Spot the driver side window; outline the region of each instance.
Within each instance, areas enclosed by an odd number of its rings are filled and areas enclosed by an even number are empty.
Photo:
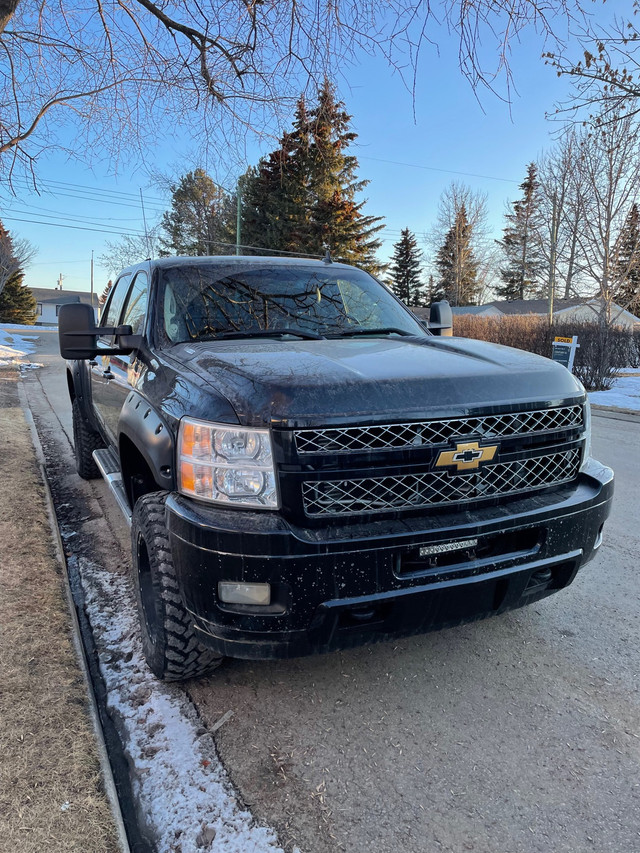
[[[124,312],[122,319],[122,324],[132,326],[132,334],[141,334],[146,314],[148,293],[148,278],[145,271],[140,271],[136,276],[128,295]]]
[[[102,327],[113,327],[117,326],[129,285],[131,274],[127,273],[119,278],[113,287],[109,298],[102,315],[100,325]]]

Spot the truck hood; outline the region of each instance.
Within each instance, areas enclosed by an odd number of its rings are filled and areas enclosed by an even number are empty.
[[[391,338],[351,338],[313,341],[247,340],[187,343],[174,346],[170,353],[195,374],[194,381],[207,383],[231,402],[241,424],[256,426],[270,424],[297,427],[344,422],[387,422],[392,420],[461,415],[497,406],[552,405],[582,398],[584,392],[580,383],[562,366],[547,359],[523,351],[468,339],[439,337]]]

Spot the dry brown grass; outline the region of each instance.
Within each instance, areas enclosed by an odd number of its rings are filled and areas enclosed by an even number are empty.
[[[119,849],[113,820],[103,788],[94,737],[87,711],[86,690],[71,642],[70,621],[59,570],[51,540],[41,482],[27,425],[18,403],[14,371],[0,371],[0,852],[5,853],[113,853]]]

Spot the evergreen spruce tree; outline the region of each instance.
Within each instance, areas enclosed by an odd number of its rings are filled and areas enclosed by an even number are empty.
[[[300,246],[308,242],[311,203],[308,190],[308,179],[305,175],[300,150],[308,150],[308,119],[305,100],[301,97],[298,102],[295,115],[293,131],[284,133],[280,141],[280,147],[259,161],[258,166],[250,168],[241,181],[242,193],[242,212],[241,237],[243,245],[258,247],[247,252],[261,254],[272,250],[295,253],[304,251]]]
[[[36,301],[30,289],[23,284],[24,274],[20,260],[16,255],[13,242],[11,236],[0,221],[0,237],[2,257],[0,266],[4,285],[0,291],[0,322],[28,325],[33,325],[36,321]]]
[[[101,295],[99,296],[98,301],[99,305],[102,306],[105,304],[109,294],[113,286],[113,280],[109,279]]]
[[[474,253],[472,242],[472,227],[468,220],[464,203],[456,213],[454,224],[445,235],[445,239],[436,256],[436,264],[440,277],[436,290],[435,298],[446,298],[452,306],[460,306],[477,304],[479,289],[477,278],[478,266]]]
[[[410,306],[416,306],[424,304],[421,263],[422,251],[418,248],[415,235],[406,227],[401,232],[401,238],[394,246],[394,252],[392,257],[390,270],[391,288],[397,297]]]
[[[230,245],[235,239],[235,229],[231,229],[231,220],[235,218],[232,201],[229,195],[211,179],[203,169],[197,169],[184,175],[172,188],[171,210],[165,213],[161,224],[165,233],[160,240],[162,255],[204,255],[229,254],[232,250]]]
[[[302,97],[298,102],[292,130],[282,135],[279,148],[260,161],[257,168],[249,172],[244,181],[242,242],[268,249],[321,256],[328,247],[334,258],[361,266],[372,271],[380,270],[375,255],[381,244],[375,235],[382,227],[380,217],[366,216],[362,211],[365,202],[355,199],[369,182],[357,179],[358,159],[346,152],[357,136],[350,128],[351,117],[346,113],[343,103],[336,101],[333,85],[326,79],[319,91],[316,105],[310,110]]]
[[[24,272],[20,269],[9,276],[0,295],[0,322],[24,325],[33,325],[36,321],[36,301],[29,287],[23,284]]]
[[[640,212],[636,203],[634,203],[622,228],[616,244],[614,261],[612,266],[613,298],[620,305],[636,315],[640,309]]]
[[[507,263],[500,270],[502,284],[497,286],[496,291],[500,297],[507,300],[524,299],[545,295],[545,285],[542,280],[543,262],[539,238],[540,230],[540,197],[536,163],[531,163],[527,168],[527,175],[525,180],[520,186],[524,196],[512,204],[513,212],[506,215],[507,225],[503,231],[503,240],[498,242],[502,249]]]
[[[441,287],[436,284],[433,274],[430,273],[426,289],[424,304],[428,306],[434,302],[439,301],[445,298],[445,295]]]

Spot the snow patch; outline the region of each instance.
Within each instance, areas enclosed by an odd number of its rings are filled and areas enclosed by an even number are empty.
[[[0,367],[10,366],[14,366],[21,363],[20,359],[26,357],[27,353],[14,347],[3,345],[5,344],[0,343]]]
[[[48,331],[46,332],[57,331],[58,327],[56,326],[34,325],[26,325],[7,323],[0,323],[0,333],[5,330],[10,332],[15,331]]]
[[[56,327],[45,327],[23,326],[15,324],[0,324],[0,367],[20,365],[22,369],[42,368],[43,364],[19,361],[35,351],[35,343],[38,339],[38,335],[23,336],[17,332],[33,331],[37,328],[49,331]]]
[[[634,375],[621,375],[615,381],[611,389],[607,391],[590,392],[588,396],[591,403],[599,406],[620,408],[640,411],[640,371],[636,371]]]
[[[213,738],[203,727],[191,702],[180,687],[158,681],[149,671],[143,659],[131,584],[128,578],[108,571],[84,558],[71,557],[70,562],[76,560],[85,596],[85,608],[90,621],[108,694],[107,706],[118,727],[132,768],[133,786],[140,813],[160,853],[268,853],[283,853],[273,830],[257,824],[250,812],[241,807],[217,755]]]

